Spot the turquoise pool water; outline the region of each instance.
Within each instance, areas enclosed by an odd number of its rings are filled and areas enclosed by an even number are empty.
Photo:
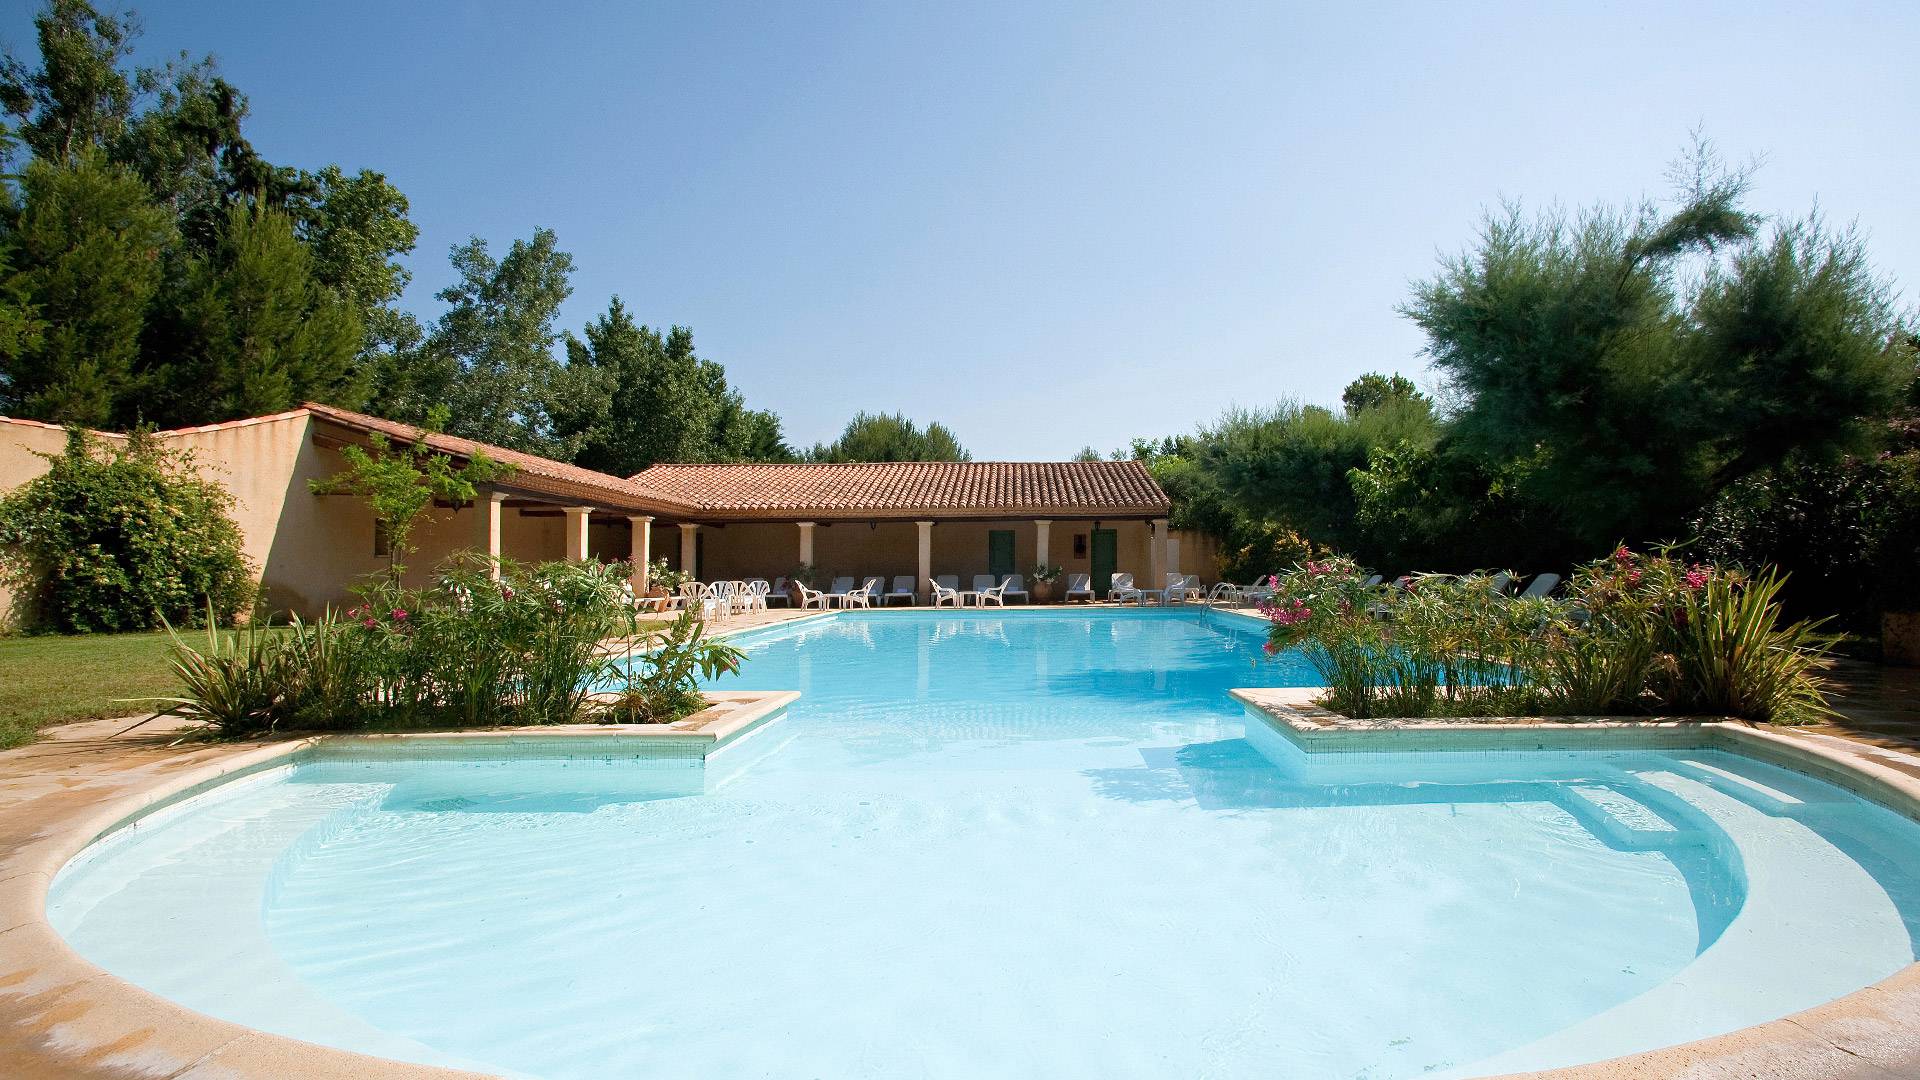
[[[1842,995],[1911,963],[1920,897],[1920,826],[1799,774],[1719,753],[1383,754],[1309,763],[1245,723],[1228,687],[1311,683],[1298,659],[1260,660],[1258,637],[1220,613],[855,613],[747,636],[748,667],[728,688],[801,689],[791,713],[712,757],[638,761],[609,748],[567,758],[432,760],[336,753],[216,790],[95,846],[55,882],[50,916],[78,950],[111,972],[205,1012],[290,1036],[393,1057],[541,1077],[1455,1077],[1589,1060],[1737,1029]]]

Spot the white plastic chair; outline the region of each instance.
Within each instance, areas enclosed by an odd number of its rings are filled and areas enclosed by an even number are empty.
[[[974,594],[976,606],[984,607],[989,603],[1001,607],[1005,606],[1006,581],[996,584],[990,584],[983,589],[979,584],[982,576],[991,583],[992,577],[984,575],[976,577]]]
[[[831,594],[820,590],[815,590],[802,583],[796,583],[801,595],[801,608],[826,610],[831,607],[833,603]]]
[[[1116,573],[1112,575],[1108,596],[1109,600],[1117,602],[1125,602],[1130,599],[1136,601],[1140,601],[1143,591],[1135,587],[1133,575],[1129,573]]]
[[[1024,583],[1023,575],[1017,574],[1010,574],[1005,577],[1001,583],[1002,596],[1012,598],[1017,597],[1021,603],[1031,603],[1031,596]]]
[[[1090,575],[1086,574],[1075,573],[1067,575],[1065,591],[1062,596],[1063,601],[1070,601],[1077,596],[1083,596],[1087,602],[1092,602],[1097,598],[1090,584]]]
[[[931,593],[934,607],[950,606],[956,608],[964,606],[960,592],[955,588],[941,583],[941,577],[958,582],[951,575],[943,575],[938,578],[930,579]]]
[[[868,583],[849,590],[841,599],[842,606],[850,609],[855,607],[870,608],[872,596],[872,582],[878,579],[869,579]]]

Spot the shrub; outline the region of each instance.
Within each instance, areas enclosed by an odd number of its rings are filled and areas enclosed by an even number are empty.
[[[291,682],[287,651],[277,636],[252,623],[237,631],[221,632],[215,628],[209,612],[204,651],[188,645],[170,625],[165,626],[173,642],[169,661],[182,686],[183,696],[161,700],[171,706],[158,715],[176,716],[202,723],[220,737],[241,738],[273,731],[285,717]]]
[[[704,625],[690,612],[683,612],[648,651],[632,657],[626,671],[626,682],[606,716],[617,723],[670,723],[700,710],[706,704],[698,685],[698,678],[713,679],[724,673],[736,673],[745,655],[732,646],[706,638]]]
[[[195,624],[204,616],[229,625],[253,596],[252,574],[242,553],[242,536],[229,515],[233,499],[223,487],[198,475],[190,455],[163,449],[144,434],[132,435],[123,448],[107,448],[78,429],[71,429],[64,453],[47,456],[49,471],[0,500],[0,570],[27,600],[32,623],[61,632],[126,631]]]
[[[1828,662],[1818,623],[1784,621],[1779,600],[1785,578],[1771,569],[1758,575],[1683,561],[1664,551],[1641,555],[1623,547],[1574,573],[1566,602],[1511,596],[1495,590],[1486,575],[1416,578],[1399,587],[1367,589],[1360,568],[1347,559],[1320,559],[1275,579],[1268,651],[1298,647],[1323,677],[1327,706],[1353,717],[1630,713],[1732,716],[1761,721],[1801,722],[1828,712],[1820,675]]]

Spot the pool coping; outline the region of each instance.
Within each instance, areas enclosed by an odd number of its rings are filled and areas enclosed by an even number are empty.
[[[31,773],[0,777],[0,794],[20,796],[25,814],[9,823],[17,845],[0,856],[0,1075],[200,1080],[249,1076],[407,1080],[491,1075],[383,1059],[264,1032],[208,1016],[139,988],[91,964],[72,950],[46,920],[45,901],[55,874],[88,845],[146,815],[227,782],[291,763],[301,753],[331,739],[512,741],[532,737],[702,740],[716,748],[756,731],[799,695],[783,691],[761,710],[734,708],[695,731],[632,730],[653,725],[595,725],[491,731],[291,738],[276,742],[195,748],[199,763],[172,773],[135,758],[131,747],[73,769],[50,782]],[[1466,749],[1536,749],[1578,739],[1582,748],[1603,748],[1623,731],[1666,732],[1806,772],[1920,820],[1920,759],[1835,738],[1767,730],[1724,720],[1678,721],[1625,718],[1492,724],[1472,721],[1352,721],[1310,706],[1316,689],[1234,691],[1248,714],[1313,752],[1432,750],[1432,740]],[[1564,1069],[1509,1075],[1572,1080],[1667,1077],[1821,1080],[1837,1077],[1886,1078],[1920,1075],[1920,963],[1869,987],[1789,1017],[1703,1040]],[[119,791],[103,797],[86,788],[123,782]]]

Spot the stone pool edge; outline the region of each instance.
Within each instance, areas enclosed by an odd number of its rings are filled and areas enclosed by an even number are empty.
[[[1262,723],[1307,756],[1410,752],[1510,752],[1612,749],[1721,749],[1824,780],[1910,818],[1920,821],[1920,758],[1825,736],[1803,735],[1720,718],[1670,719],[1598,717],[1563,720],[1355,720],[1314,705],[1324,687],[1231,690],[1251,723]],[[1684,1044],[1559,1069],[1507,1074],[1494,1080],[1614,1080],[1678,1077],[1700,1080],[1765,1077],[1771,1080],[1825,1080],[1920,1077],[1920,962],[1851,994],[1781,1019]],[[1888,766],[1898,760],[1917,770],[1913,774]]]
[[[510,746],[535,742],[678,745],[708,756],[767,727],[801,696],[797,691],[713,692],[708,709],[671,725],[574,725],[419,733],[361,733],[296,737],[263,744],[195,746],[191,752],[206,759],[181,771],[136,780],[111,794],[87,799],[89,781],[111,787],[116,773],[148,773],[108,754],[55,779],[50,789],[34,774],[0,778],[0,789],[39,787],[41,799],[8,804],[24,834],[12,850],[0,855],[0,1075],[200,1080],[251,1076],[391,1080],[492,1076],[386,1059],[260,1031],[208,1016],[128,982],[80,957],[46,920],[46,896],[60,869],[92,844],[173,805],[220,786],[295,763],[325,744],[447,747]]]

